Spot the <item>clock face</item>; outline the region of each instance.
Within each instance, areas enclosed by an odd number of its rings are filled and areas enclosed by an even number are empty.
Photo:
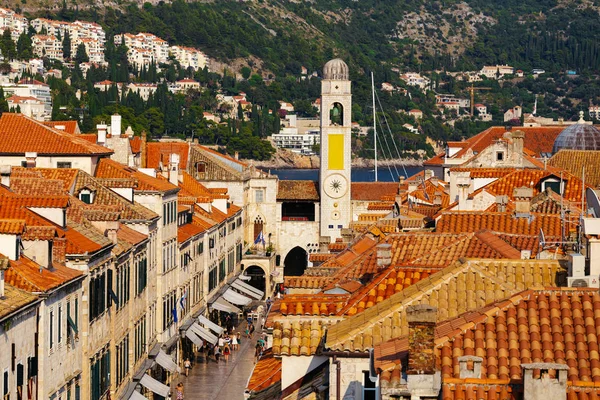
[[[332,174],[327,177],[323,183],[323,188],[325,192],[329,197],[336,198],[342,197],[347,191],[348,184],[346,178],[340,174]]]

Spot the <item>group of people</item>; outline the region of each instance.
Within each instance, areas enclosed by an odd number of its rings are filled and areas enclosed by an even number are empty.
[[[261,358],[267,346],[266,338],[266,334],[264,332],[261,337],[257,340],[257,342],[255,346],[255,364]]]
[[[208,350],[208,357],[213,356],[216,362],[220,361],[222,356],[226,362],[229,360],[229,356],[235,351],[239,350],[239,346],[241,342],[241,333],[233,333],[226,333],[218,338],[218,342],[215,346],[209,345]]]

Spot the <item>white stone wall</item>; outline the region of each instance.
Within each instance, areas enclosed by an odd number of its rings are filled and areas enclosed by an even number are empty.
[[[324,356],[282,356],[282,370],[281,389],[284,390],[291,385],[324,363],[328,361],[328,357]]]
[[[344,400],[363,400],[363,371],[369,371],[369,358],[337,358],[341,363],[341,373],[340,398]],[[333,400],[337,399],[337,386],[336,382],[337,376],[337,370],[332,358],[330,358],[329,391],[329,399]]]

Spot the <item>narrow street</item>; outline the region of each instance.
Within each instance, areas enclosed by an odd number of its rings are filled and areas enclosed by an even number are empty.
[[[261,335],[258,327],[252,338],[242,338],[242,343],[239,350],[232,352],[227,363],[222,356],[218,364],[212,357],[207,361],[202,353],[191,370],[188,377],[183,376],[176,382],[183,381],[185,399],[192,400],[243,400],[245,388],[254,366],[254,349],[256,342]],[[242,323],[238,329],[245,328],[245,323]],[[260,320],[255,326],[260,327]],[[174,385],[171,393],[175,394]]]

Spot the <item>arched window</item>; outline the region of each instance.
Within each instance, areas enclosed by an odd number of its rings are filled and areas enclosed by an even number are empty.
[[[339,125],[339,126],[343,125],[344,119],[344,117],[343,112],[344,112],[342,104],[341,104],[337,102],[332,105],[332,107],[330,110],[330,125]]]
[[[254,240],[256,240],[256,239],[261,232],[263,231],[264,223],[264,222],[261,216],[257,216],[254,221]]]

